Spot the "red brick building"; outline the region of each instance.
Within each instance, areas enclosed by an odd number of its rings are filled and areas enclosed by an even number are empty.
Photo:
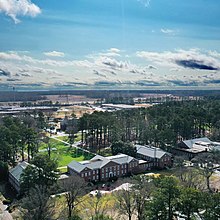
[[[152,168],[158,168],[163,169],[163,168],[172,166],[172,155],[169,153],[162,150],[162,149],[150,146],[148,146],[136,145],[137,154],[137,158],[150,162],[148,166],[146,167],[149,171]]]
[[[79,162],[73,161],[68,165],[68,172],[72,175],[78,175],[85,179],[87,181],[105,181],[113,177],[118,177],[125,176],[132,173],[136,173],[139,172],[139,160],[124,154],[120,154],[115,156],[105,157],[98,155],[88,161]]]

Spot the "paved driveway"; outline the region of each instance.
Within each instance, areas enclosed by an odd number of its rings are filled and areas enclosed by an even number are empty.
[[[13,220],[12,216],[11,215],[8,211],[4,210],[8,207],[0,203],[0,211],[1,209],[0,214],[1,212],[0,216],[0,220]]]

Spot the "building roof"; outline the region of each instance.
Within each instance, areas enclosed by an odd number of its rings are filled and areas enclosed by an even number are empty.
[[[220,150],[220,143],[218,142],[213,142],[209,139],[206,137],[202,137],[204,138],[199,138],[188,140],[183,141],[182,143],[184,143],[186,147],[185,151],[191,152],[193,153],[197,153],[206,151],[215,150]]]
[[[10,174],[15,177],[15,178],[19,183],[20,177],[21,175],[28,165],[30,165],[30,164],[24,161],[20,163],[13,168],[9,171]]]
[[[137,153],[143,155],[147,156],[148,157],[155,158],[159,159],[163,157],[165,154],[170,155],[170,154],[162,150],[162,149],[150,146],[135,145],[137,150]]]
[[[107,159],[108,159],[119,164],[123,164],[130,163],[134,158],[125,154],[117,154],[119,155],[111,156],[107,157]]]
[[[110,162],[113,162],[117,164],[123,164],[130,163],[134,158],[124,154],[118,154],[118,155],[106,157],[100,156],[102,155],[97,155],[90,160],[80,162],[74,161],[72,161],[69,165],[68,163],[68,167],[74,170],[79,173],[85,169],[86,168],[93,170],[100,169]]]
[[[211,142],[208,138],[204,137],[205,138],[199,138],[188,140],[183,141],[183,142],[189,149],[194,147],[195,143],[196,145],[207,146],[207,144],[212,144],[212,140]]]
[[[69,163],[68,166],[69,168],[73,169],[77,172],[80,173],[86,166],[81,163],[80,163],[76,161],[73,161]]]

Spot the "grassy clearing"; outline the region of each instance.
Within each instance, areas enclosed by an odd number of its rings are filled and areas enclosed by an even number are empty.
[[[67,166],[63,167],[59,167],[58,169],[60,173],[66,173],[67,171]]]
[[[79,162],[84,160],[88,160],[92,158],[94,156],[79,149],[77,149],[66,144],[60,141],[54,139],[50,139],[51,148],[56,148],[56,150],[52,150],[51,155],[51,157],[58,160],[58,166],[60,167],[67,166],[70,162],[74,160]],[[43,143],[42,143],[40,147],[40,150],[47,149],[47,144]],[[47,151],[43,152],[40,153],[47,154]]]
[[[114,195],[110,193],[108,194],[102,195],[101,199],[98,201],[97,197],[92,197],[88,195],[87,195],[83,197],[83,201],[79,206],[78,208],[80,217],[83,219],[89,219],[93,216],[95,216],[95,209],[98,208],[99,211],[101,215],[101,213],[108,214],[112,216],[114,216],[115,212],[115,205],[116,201]],[[97,207],[96,206],[97,204]]]
[[[68,136],[56,136],[57,139],[68,142],[69,141]]]
[[[66,136],[56,136],[57,139],[64,141],[69,142],[69,138],[68,135]],[[81,132],[80,132],[76,134],[75,135],[74,141],[77,142],[81,140],[81,135],[82,137]]]
[[[87,194],[81,198],[82,202],[77,206],[77,213],[82,219],[86,220],[91,219],[91,217],[95,215],[95,211],[96,205],[100,213],[108,214],[109,215],[116,218],[113,219],[117,219],[115,211],[116,200],[113,194],[108,194],[104,195],[103,194],[97,206],[97,199],[94,195],[94,197],[92,197]],[[67,215],[66,202],[64,195],[60,195],[55,198],[56,205],[55,206],[58,211],[56,214],[58,215],[62,214],[58,212],[62,212],[64,214],[62,215]]]
[[[105,156],[103,157],[112,156],[112,153],[111,148],[105,148],[100,150],[100,155]]]

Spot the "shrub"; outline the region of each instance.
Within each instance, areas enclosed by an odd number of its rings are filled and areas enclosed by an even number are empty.
[[[5,199],[4,201],[3,199],[3,204],[5,205],[9,205],[13,202],[9,199]]]
[[[0,161],[0,181],[6,180],[8,175],[8,164],[2,161]]]

